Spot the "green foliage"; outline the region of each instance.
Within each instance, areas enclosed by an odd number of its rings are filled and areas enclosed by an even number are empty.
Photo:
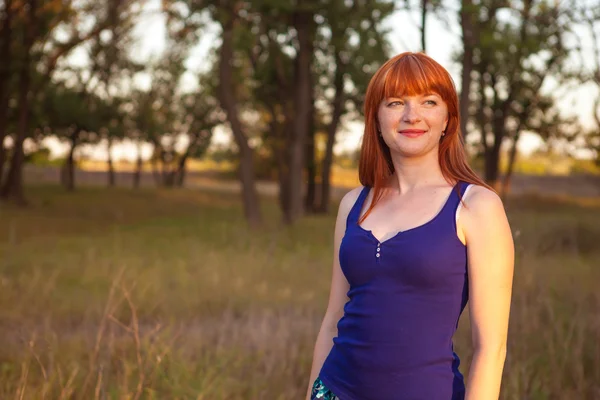
[[[30,152],[25,155],[25,162],[38,166],[58,167],[64,164],[64,160],[60,158],[50,158],[50,150],[45,147],[39,147],[34,151]]]
[[[387,37],[389,31],[383,27],[383,21],[389,17],[394,10],[394,3],[387,1],[357,1],[349,2],[341,0],[331,0],[319,11],[325,20],[320,29],[320,37],[322,41],[318,46],[322,56],[317,55],[317,69],[319,78],[327,76],[327,84],[321,87],[321,92],[326,99],[326,90],[333,85],[335,68],[339,68],[343,71],[345,93],[348,100],[346,106],[351,108],[347,111],[354,110],[360,116],[363,112],[363,101],[369,81],[376,70],[389,58],[391,49]]]
[[[370,77],[388,57],[389,46],[385,37],[387,33],[382,27],[382,23],[393,11],[393,3],[388,1],[354,1],[332,0],[317,2],[312,1],[296,5],[292,2],[263,0],[250,2],[238,2],[240,23],[236,25],[234,33],[234,58],[230,61],[234,67],[234,83],[236,99],[241,106],[247,129],[247,134],[263,147],[259,170],[264,171],[264,176],[272,176],[274,171],[269,172],[263,169],[277,167],[274,157],[285,153],[294,119],[295,65],[298,46],[293,20],[297,13],[306,12],[311,13],[315,22],[311,34],[314,50],[311,65],[316,109],[315,128],[316,132],[324,132],[332,112],[333,93],[336,86],[336,73],[341,76],[343,105],[342,115],[353,111],[357,117],[362,113],[362,101]],[[272,157],[271,162],[264,157]]]
[[[486,157],[486,179],[493,183],[498,177],[499,153],[505,138],[517,139],[523,131],[536,132],[548,142],[573,140],[581,130],[574,118],[566,118],[555,105],[554,95],[545,91],[548,83],[553,80],[561,84],[567,83],[571,77],[568,60],[575,48],[569,37],[573,22],[569,6],[562,3],[549,3],[543,0],[531,0],[507,3],[503,0],[484,0],[469,10],[475,16],[473,29],[477,37],[474,46],[474,80],[476,84],[474,104],[471,115],[481,136],[481,151]]]

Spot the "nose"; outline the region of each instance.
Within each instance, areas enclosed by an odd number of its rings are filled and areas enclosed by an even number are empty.
[[[417,107],[409,102],[408,101],[405,105],[404,110],[402,117],[403,122],[404,122],[412,124],[416,123],[420,121],[420,118]]]

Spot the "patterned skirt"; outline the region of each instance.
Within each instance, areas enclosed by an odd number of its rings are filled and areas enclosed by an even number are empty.
[[[311,400],[341,400],[337,396],[330,391],[323,383],[319,377],[315,381],[312,388],[311,395]]]

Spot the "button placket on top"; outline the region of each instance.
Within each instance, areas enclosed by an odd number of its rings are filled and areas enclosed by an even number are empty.
[[[376,252],[376,260],[378,264],[380,262],[381,252],[381,244],[378,240]]]

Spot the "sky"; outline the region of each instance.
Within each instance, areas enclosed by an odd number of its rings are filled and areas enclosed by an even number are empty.
[[[460,27],[457,20],[458,2],[450,13],[450,24],[445,24],[435,17],[428,18],[426,37],[427,54],[436,60],[448,70],[459,88],[461,68],[459,64],[452,61],[452,53],[460,49]],[[154,57],[160,57],[165,45],[165,35],[164,18],[160,13],[160,0],[149,0],[146,5],[144,16],[134,30],[134,34],[138,39],[138,43],[133,50],[133,55],[137,60],[146,61]],[[391,31],[388,38],[395,53],[406,51],[420,51],[420,34],[418,24],[419,16],[402,11],[397,11],[384,23]],[[558,104],[564,115],[577,115],[584,125],[590,125],[593,107],[593,98],[598,89],[592,85],[579,87],[561,95]],[[213,23],[207,26],[198,43],[192,50],[186,64],[189,71],[184,77],[182,84],[186,89],[193,89],[196,85],[193,75],[195,71],[205,70],[208,66],[207,57],[212,46],[219,38],[219,27]],[[350,120],[345,119],[338,135],[338,142],[335,148],[336,153],[356,149],[360,144],[364,126],[362,121]],[[521,138],[519,145],[520,152],[526,154],[532,152],[543,143],[536,134],[526,133]],[[133,160],[137,155],[134,144],[126,142],[114,147],[112,156],[117,159],[124,158]],[[101,146],[87,146],[82,149],[88,157],[106,159],[105,148]],[[231,140],[231,135],[225,129],[217,129],[213,137],[213,144],[225,144]],[[55,155],[66,152],[66,146],[53,139],[47,143]],[[77,64],[85,63],[85,56],[82,50],[73,53],[68,61]],[[151,79],[142,76],[135,82],[140,88],[148,87]],[[593,62],[591,51],[584,52],[586,56],[584,62],[589,63]],[[143,148],[144,157],[148,157],[152,151],[149,145]],[[585,39],[582,43],[584,48],[591,49],[591,42]],[[550,82],[547,90],[555,90]]]

